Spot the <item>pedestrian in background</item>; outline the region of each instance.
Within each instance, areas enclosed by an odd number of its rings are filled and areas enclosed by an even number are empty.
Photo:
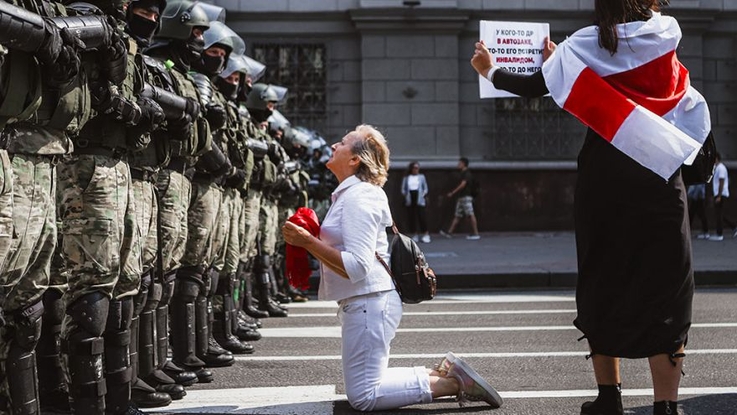
[[[408,221],[408,232],[413,235],[413,241],[419,242],[420,238],[417,233],[419,224],[419,231],[422,235],[421,239],[423,243],[430,243],[431,239],[428,232],[426,214],[427,195],[429,190],[426,178],[424,174],[420,173],[420,166],[418,161],[413,161],[409,163],[407,172],[403,178],[401,188],[401,192],[404,197]]]
[[[688,186],[687,193],[688,200],[689,222],[693,228],[694,217],[698,218],[700,222],[702,232],[697,235],[697,239],[710,239],[708,221],[706,213],[706,184],[702,183]]]
[[[715,241],[723,241],[723,228],[725,224],[733,229],[733,237],[737,237],[737,225],[734,220],[727,215],[725,209],[730,196],[729,187],[729,177],[727,168],[722,162],[720,153],[716,153],[716,165],[712,183],[713,188],[716,225],[716,235],[712,235],[708,240]]]
[[[471,240],[476,240],[480,239],[475,215],[473,205],[477,184],[469,168],[469,160],[465,157],[460,157],[458,164],[458,168],[460,171],[460,182],[451,192],[447,193],[446,197],[451,198],[458,194],[455,206],[454,217],[450,226],[447,232],[441,229],[440,234],[447,238],[451,238],[457,226],[464,217],[469,219],[472,233],[465,238]]]
[[[402,316],[402,304],[391,278],[378,258],[389,261],[387,229],[393,222],[387,198],[382,188],[387,179],[389,164],[389,150],[382,134],[371,126],[361,125],[332,146],[333,153],[326,165],[340,182],[332,196],[333,203],[321,226],[319,238],[312,236],[308,230],[290,222],[284,224],[282,230],[286,242],[296,247],[304,248],[321,262],[321,278],[318,295],[320,300],[338,300],[341,332],[343,373],[347,398],[352,407],[360,411],[374,411],[392,409],[412,404],[427,403],[438,397],[458,395],[462,404],[466,397],[486,402],[493,407],[501,406],[501,399],[495,390],[464,362],[449,352],[436,371],[420,367],[388,368],[390,345]]]
[[[677,413],[677,401],[685,344],[690,326],[694,286],[689,226],[686,208],[686,190],[678,167],[698,147],[692,144],[696,140],[703,143],[710,129],[708,106],[703,98],[690,84],[687,70],[675,56],[682,33],[676,20],[659,13],[661,2],[656,0],[596,0],[595,5],[595,25],[577,31],[558,46],[544,39],[542,70],[532,75],[516,75],[494,66],[492,54],[482,40],[478,42],[471,63],[478,73],[496,87],[526,97],[538,97],[550,93],[556,103],[576,116],[589,127],[579,157],[574,209],[578,265],[576,326],[588,341],[599,391],[596,401],[582,404],[581,414],[623,414],[619,358],[648,358],[653,382],[655,415]],[[660,142],[669,152],[659,150],[655,142]],[[651,71],[671,76],[652,77]],[[693,138],[682,138],[687,130]]]

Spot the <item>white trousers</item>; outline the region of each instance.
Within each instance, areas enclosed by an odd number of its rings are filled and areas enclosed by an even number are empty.
[[[348,401],[355,410],[370,411],[392,409],[412,404],[432,402],[429,376],[425,367],[403,368],[388,368],[390,344],[393,339],[402,316],[402,304],[396,290],[392,290],[353,297],[339,302],[338,316],[342,327],[342,358],[344,379]]]

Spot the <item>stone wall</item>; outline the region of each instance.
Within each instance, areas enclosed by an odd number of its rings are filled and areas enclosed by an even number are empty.
[[[336,141],[359,123],[370,123],[379,127],[389,139],[394,165],[404,167],[409,160],[419,160],[431,176],[432,187],[450,189],[457,157],[467,156],[489,187],[477,206],[482,230],[547,229],[571,229],[572,190],[575,179],[575,157],[582,142],[584,129],[563,111],[540,110],[541,102],[480,100],[478,96],[478,77],[469,64],[481,20],[536,21],[550,23],[552,39],[556,41],[591,22],[594,0],[342,0],[218,0],[214,2],[228,9],[227,23],[250,44],[268,42],[324,42],[328,61],[328,123],[323,135],[330,141]],[[710,105],[717,145],[733,173],[737,167],[737,132],[737,0],[672,0],[666,12],[678,18],[684,33],[678,56],[691,72],[692,84],[703,93]],[[430,208],[431,217],[449,217],[439,199]],[[393,193],[398,174],[393,174],[386,191]],[[737,179],[731,187],[737,195]]]

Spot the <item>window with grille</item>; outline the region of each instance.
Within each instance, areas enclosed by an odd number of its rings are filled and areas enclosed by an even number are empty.
[[[493,112],[495,128],[493,133],[485,134],[490,141],[489,151],[494,159],[509,160],[574,160],[583,140],[585,129],[574,117],[558,107],[550,97],[528,98],[509,98],[495,99],[489,112]]]
[[[287,98],[278,107],[279,111],[288,118],[293,126],[302,126],[319,131],[324,131],[326,127],[327,115],[326,90],[326,48],[324,44],[260,43],[252,46],[253,58],[266,65],[266,71],[264,77],[260,82],[278,85],[288,88]]]

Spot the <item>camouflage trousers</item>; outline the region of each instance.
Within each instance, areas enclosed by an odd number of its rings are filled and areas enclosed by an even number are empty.
[[[278,222],[279,216],[277,202],[267,197],[262,199],[260,214],[260,218],[259,231],[261,239],[260,241],[263,254],[273,256],[275,253],[277,238],[277,233],[280,233],[280,228]]]
[[[128,163],[117,158],[97,155],[79,155],[58,166],[61,217],[63,238],[61,247],[64,263],[69,276],[69,289],[65,295],[65,301],[68,306],[84,295],[96,292],[118,299],[136,294],[139,287],[141,271],[140,256],[140,236],[135,225],[135,207]]]
[[[141,236],[140,241],[140,247],[139,251],[142,273],[146,273],[155,266],[155,262],[157,258],[158,240],[158,232],[157,228],[158,216],[158,203],[155,192],[154,184],[149,181],[133,179],[132,184],[135,203],[135,223]]]
[[[6,150],[0,150],[0,161],[3,163],[0,166],[0,276],[5,270],[5,260],[10,249],[13,233],[13,181],[11,161]],[[2,306],[2,299],[0,296],[0,306]]]
[[[192,182],[192,202],[187,213],[188,234],[185,251],[181,261],[181,266],[202,266],[209,267],[213,258],[212,249],[218,211],[221,203],[221,191],[215,183]]]
[[[6,313],[21,310],[40,301],[49,283],[50,267],[51,259],[55,249],[57,240],[55,190],[56,192],[56,174],[50,157],[18,154],[12,159],[12,183],[13,189],[11,209],[12,213],[12,238],[2,274],[0,274],[0,283],[5,293],[4,309]]]
[[[228,274],[236,273],[241,254],[240,249],[241,245],[239,229],[243,205],[243,200],[237,190],[233,189],[226,189],[224,193],[223,204],[223,210],[228,209],[230,213],[228,222],[225,227],[228,233],[224,251],[222,273],[227,275]]]
[[[213,268],[219,271],[223,270],[225,262],[225,256],[230,237],[229,228],[231,224],[232,212],[232,204],[230,200],[225,194],[229,191],[218,186],[220,205],[216,217],[216,224],[212,239],[212,244],[211,259],[210,263]]]
[[[7,254],[3,272],[0,275],[0,289],[6,294],[2,305],[6,316],[6,323],[0,330],[0,401],[9,401],[8,379],[5,379],[6,361],[16,330],[22,325],[35,324],[40,316],[40,311],[29,313],[30,307],[40,302],[49,283],[51,257],[55,249],[57,237],[55,195],[56,176],[51,157],[16,154],[9,166],[9,159],[6,152],[3,156],[3,190],[0,195],[2,220],[3,248]],[[36,332],[35,338],[27,338],[27,342],[37,342],[40,333]],[[31,322],[25,315],[33,315]],[[7,213],[13,214],[8,222]]]
[[[262,198],[262,192],[251,189],[248,193],[248,197],[244,201],[239,228],[242,233],[241,242],[241,261],[246,262],[257,255],[257,239],[259,232],[260,211]]]
[[[159,253],[162,257],[161,261],[164,273],[178,269],[182,258],[184,254],[188,236],[188,212],[192,188],[190,181],[178,171],[164,169],[158,173],[156,185],[158,192],[158,227],[161,233],[159,237]]]

